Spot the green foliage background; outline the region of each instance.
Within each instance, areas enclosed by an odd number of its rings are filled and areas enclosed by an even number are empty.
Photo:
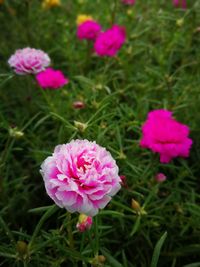
[[[62,7],[46,10],[41,9],[41,2],[37,0],[7,0],[0,8],[0,132],[0,266],[53,266],[91,266],[92,259],[98,254],[106,257],[105,265],[98,265],[93,262],[93,266],[154,267],[151,263],[155,245],[166,230],[168,234],[162,247],[158,267],[189,267],[200,266],[200,188],[199,184],[200,138],[200,1],[188,1],[189,8],[185,11],[173,7],[170,1],[152,0],[138,1],[134,7],[125,7],[116,0],[62,0]],[[53,150],[56,145],[69,142],[73,138],[94,140],[109,150],[119,165],[121,175],[126,175],[128,188],[123,188],[106,208],[96,218],[91,230],[83,234],[78,233],[75,227],[77,220],[77,214],[68,215],[64,210],[55,207],[46,194],[39,170],[42,162]],[[150,110],[162,108],[172,110],[176,118],[183,123],[189,125],[194,143],[189,159],[175,159],[169,164],[160,164],[158,156],[140,148],[141,126]],[[14,75],[6,62],[14,50],[28,46],[41,49],[50,55],[53,67],[60,69],[69,77],[70,83],[61,90],[51,91],[43,91],[37,87],[34,77]],[[76,18],[78,14],[91,14],[106,30],[113,22],[125,26],[127,31],[127,41],[116,58],[99,58],[91,53],[87,43],[78,41],[76,37]],[[138,214],[131,208],[131,198],[136,199],[147,213]],[[159,171],[167,174],[167,181],[162,184],[156,184],[154,177]],[[83,100],[86,104],[86,108],[81,110],[73,110],[72,103],[77,100]],[[25,135],[21,138],[13,137],[10,130],[15,127]],[[88,126],[84,132],[76,128],[74,121],[84,123]]]

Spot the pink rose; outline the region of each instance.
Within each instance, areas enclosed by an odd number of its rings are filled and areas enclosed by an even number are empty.
[[[78,25],[77,33],[77,37],[81,40],[86,39],[86,40],[90,40],[94,41],[97,37],[101,30],[101,25],[99,24],[95,21],[91,20],[88,20]]]
[[[82,213],[88,216],[93,216],[97,214],[99,210],[104,208],[115,194],[120,190],[121,186],[120,184],[121,180],[118,174],[118,168],[115,161],[107,150],[94,142],[91,142],[87,140],[74,140],[67,144],[60,145],[56,147],[53,154],[44,161],[41,167],[41,173],[43,177],[47,193],[55,202],[58,206],[66,208],[70,212],[77,212]]]
[[[107,56],[111,57],[115,56],[121,47],[124,43],[126,38],[125,28],[117,25],[114,25],[113,27],[99,34],[94,45],[95,52],[100,56]]]
[[[174,158],[179,156],[182,157],[188,157],[190,149],[192,144],[192,140],[188,137],[189,133],[189,128],[185,125],[178,122],[172,117],[172,112],[165,110],[156,110],[149,112],[147,120],[142,127],[142,138],[140,142],[141,147],[151,149],[152,151],[160,154],[160,162],[164,163],[168,163]]]
[[[36,75],[36,79],[40,87],[44,88],[45,90],[46,88],[53,89],[57,89],[61,87],[62,87],[70,81],[63,75],[63,73],[59,70],[55,70],[51,68],[47,68],[47,69],[41,72]]]
[[[36,74],[42,71],[47,67],[48,67],[50,63],[50,59],[48,55],[41,50],[36,49],[27,47],[27,48],[16,50],[15,54],[10,57],[8,61],[9,64],[11,68],[13,68],[16,73],[21,75],[28,74]]]

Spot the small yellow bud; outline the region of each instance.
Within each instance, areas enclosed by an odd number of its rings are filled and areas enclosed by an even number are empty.
[[[17,127],[13,127],[15,128],[10,128],[9,131],[9,135],[14,138],[19,139],[23,137],[24,135],[25,134],[21,131],[19,131]]]
[[[140,202],[135,201],[137,200],[132,199],[131,202],[131,206],[133,210],[134,210],[138,213],[140,213],[141,209],[141,207],[139,203]]]
[[[184,19],[178,19],[176,22],[176,24],[178,27],[182,27],[184,23]]]
[[[16,247],[16,249],[20,257],[20,258],[24,259],[27,258],[28,254],[28,246],[26,242],[22,241],[18,241]]]
[[[60,6],[61,4],[60,0],[44,0],[42,4],[42,7],[46,9],[54,7]]]
[[[105,256],[102,255],[98,255],[96,256],[92,259],[91,263],[93,267],[100,267],[104,266],[104,264],[106,260]]]
[[[74,121],[74,124],[78,131],[79,129],[80,132],[84,132],[88,126],[87,123],[83,123],[78,121]]]

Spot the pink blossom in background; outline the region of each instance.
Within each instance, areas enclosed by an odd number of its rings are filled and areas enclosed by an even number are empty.
[[[53,89],[57,89],[61,87],[62,87],[70,81],[63,75],[63,73],[59,70],[55,70],[51,68],[47,68],[47,69],[41,72],[36,75],[36,79],[40,87],[44,88],[45,90],[46,88]]]
[[[43,177],[47,193],[55,202],[60,207],[64,207],[70,212],[77,212],[82,213],[88,216],[93,216],[97,214],[99,210],[104,208],[108,204],[111,199],[121,188],[121,180],[118,174],[118,167],[115,161],[107,150],[94,142],[91,142],[87,140],[73,140],[67,144],[59,145],[55,148],[54,153],[45,160],[41,166],[41,173]]]
[[[94,41],[97,37],[101,30],[101,25],[95,21],[91,20],[88,20],[78,25],[77,33],[77,37],[81,40],[85,39],[88,40]]]
[[[125,28],[117,25],[114,25],[113,27],[99,34],[94,45],[95,52],[100,56],[107,56],[111,57],[115,56],[124,43],[126,38]]]
[[[9,64],[11,68],[13,68],[16,73],[21,75],[28,74],[36,74],[42,71],[47,67],[50,65],[50,59],[48,55],[44,52],[41,50],[36,49],[27,47],[27,48],[16,50],[15,54],[14,54],[9,58],[8,63]]]
[[[122,0],[122,3],[126,5],[134,5],[136,1],[137,0]]]
[[[92,225],[93,221],[92,217],[88,216],[84,214],[80,214],[79,217],[78,222],[76,226],[76,227],[79,232],[83,232],[90,229]]]
[[[156,174],[155,179],[158,183],[164,182],[167,178],[165,174],[161,173],[157,173],[159,174]]]
[[[187,8],[187,0],[173,0],[173,4],[175,7],[179,7],[185,9]]]
[[[151,149],[152,151],[160,154],[160,163],[169,163],[173,158],[178,157],[188,157],[190,149],[192,144],[192,140],[188,137],[189,133],[189,127],[176,121],[172,116],[172,112],[165,110],[156,110],[149,112],[148,117],[146,121],[142,127],[142,138],[140,142],[141,147]]]

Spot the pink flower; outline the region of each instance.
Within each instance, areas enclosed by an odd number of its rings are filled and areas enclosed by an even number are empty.
[[[168,163],[172,159],[179,156],[182,157],[188,157],[190,149],[192,144],[192,139],[188,138],[189,132],[189,127],[176,121],[172,116],[172,112],[165,110],[157,110],[149,112],[148,116],[147,121],[143,124],[142,129],[143,136],[140,142],[141,147],[151,149],[152,151],[160,154],[160,163]]]
[[[50,59],[48,55],[41,50],[36,49],[27,47],[27,48],[16,50],[15,54],[10,57],[8,61],[8,64],[13,68],[16,73],[21,75],[28,74],[36,74],[42,71],[47,67],[48,67],[50,63]]]
[[[90,40],[94,41],[97,37],[101,30],[101,25],[99,24],[95,21],[91,20],[88,20],[78,25],[77,33],[77,37],[81,40],[86,39],[86,40]]]
[[[99,209],[103,209],[115,194],[120,190],[121,186],[120,184],[121,180],[118,174],[118,167],[115,161],[107,150],[94,142],[91,142],[87,140],[72,140],[70,143],[57,146],[54,151],[53,155],[48,157],[43,163],[41,167],[41,173],[43,177],[47,193],[55,202],[60,207],[64,207],[70,212],[77,212],[85,214],[88,216],[93,216],[97,214]]]
[[[155,179],[158,183],[162,183],[163,182],[167,179],[166,175],[162,173],[158,173],[157,175],[156,173]]]
[[[184,9],[188,8],[187,7],[187,1],[185,0],[173,0],[173,5],[176,7],[180,7]]]
[[[47,69],[41,72],[36,75],[36,79],[40,87],[44,88],[44,89],[48,88],[52,89],[56,89],[61,87],[68,83],[69,81],[63,74],[60,70],[55,70],[51,68],[47,68]]]
[[[122,0],[122,3],[128,5],[134,5],[136,0]]]
[[[116,55],[118,51],[124,43],[126,38],[125,28],[117,25],[114,25],[113,27],[104,32],[99,34],[94,45],[95,52],[100,56],[107,56],[112,57]]]
[[[88,216],[84,214],[80,214],[79,217],[78,222],[76,226],[76,228],[77,228],[79,232],[83,232],[90,229],[92,225],[93,221],[92,217]]]

